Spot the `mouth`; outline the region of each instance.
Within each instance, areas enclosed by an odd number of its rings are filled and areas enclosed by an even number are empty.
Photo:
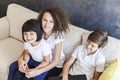
[[[87,52],[91,52],[92,51],[88,48],[86,48]]]
[[[48,30],[50,28],[48,27],[44,27],[45,30]]]
[[[32,41],[32,39],[27,39],[28,42]]]

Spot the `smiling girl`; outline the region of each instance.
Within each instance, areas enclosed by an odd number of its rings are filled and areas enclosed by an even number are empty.
[[[38,71],[38,69],[42,68],[48,65],[50,61],[51,49],[47,43],[42,39],[42,34],[43,34],[40,26],[37,20],[31,19],[27,21],[23,24],[22,29],[22,35],[24,42],[24,49],[21,55],[18,60],[18,61],[15,62],[10,65],[9,73],[8,78],[8,80],[28,80],[26,76],[29,75],[33,77],[29,77],[33,80],[44,80],[45,75],[46,77],[47,72],[45,72],[39,75],[37,71]]]

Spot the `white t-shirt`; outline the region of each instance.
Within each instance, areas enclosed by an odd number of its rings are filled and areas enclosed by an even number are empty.
[[[33,59],[34,60],[38,62],[42,62],[45,55],[46,56],[50,54],[51,54],[51,50],[49,44],[48,44],[42,39],[41,39],[39,44],[38,45],[33,47],[32,45],[27,42],[24,43],[24,49],[28,50],[28,51]],[[51,58],[51,55],[50,56]]]
[[[99,72],[103,72],[104,70],[105,63],[105,59],[100,50],[99,48],[93,55],[89,55],[88,57],[85,45],[80,45],[82,46],[78,46],[75,50],[72,55],[73,58],[76,58],[76,60],[72,67],[70,69],[69,74],[74,75],[82,74],[86,74],[87,78],[87,80],[91,80],[93,78],[94,72],[95,71]]]
[[[52,52],[52,59],[54,56],[55,45],[60,42],[63,42],[64,40],[64,39],[62,35],[60,37],[60,35],[56,37],[55,36],[53,32],[52,34],[46,41],[44,38],[44,42],[45,41],[50,45]],[[63,51],[63,44],[62,47],[60,58],[60,61],[58,65],[55,67],[62,68],[63,66],[63,64],[65,60],[65,55]]]

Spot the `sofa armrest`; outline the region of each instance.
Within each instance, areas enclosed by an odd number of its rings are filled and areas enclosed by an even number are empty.
[[[6,16],[1,18],[0,19],[0,39],[3,39],[9,37],[9,23],[7,17]]]

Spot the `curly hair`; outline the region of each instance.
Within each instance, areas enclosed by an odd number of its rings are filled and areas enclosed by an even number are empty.
[[[59,7],[49,7],[51,8],[47,8],[41,11],[39,17],[38,15],[38,19],[40,23],[41,26],[42,24],[42,18],[45,12],[46,14],[46,12],[50,13],[50,14],[52,17],[54,21],[54,26],[52,31],[53,33],[62,34],[62,32],[66,32],[65,33],[69,30],[68,23],[70,22],[69,19],[69,18],[66,12]]]

